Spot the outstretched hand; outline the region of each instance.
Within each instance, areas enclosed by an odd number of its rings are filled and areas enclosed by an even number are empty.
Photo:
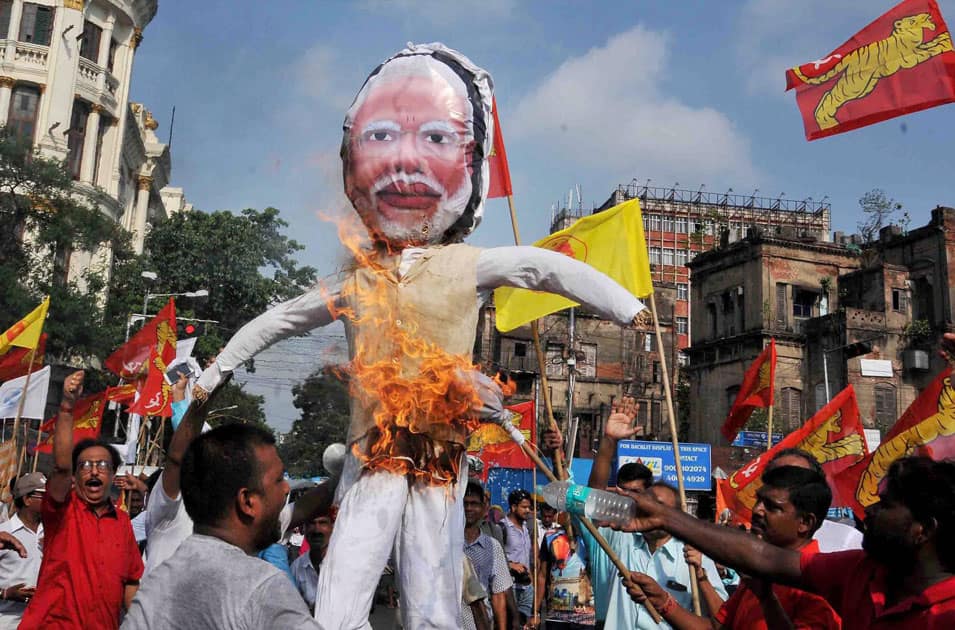
[[[625,397],[618,401],[614,402],[611,409],[611,413],[606,422],[604,430],[605,436],[615,440],[628,439],[643,432],[643,426],[632,426],[637,413],[638,407],[636,401],[631,397]]]

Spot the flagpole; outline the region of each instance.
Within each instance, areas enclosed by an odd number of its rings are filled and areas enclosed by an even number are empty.
[[[769,405],[768,411],[767,430],[767,451],[771,450],[773,446],[772,442],[773,426],[773,417],[774,405]]]
[[[21,417],[24,409],[30,381],[34,365],[36,350],[36,345],[30,350],[28,365],[28,369],[22,390],[15,418],[13,434],[14,440],[18,440],[19,429]],[[23,458],[21,452],[21,457],[19,458],[16,472],[16,476],[19,477]],[[25,450],[26,440],[19,446]]]
[[[687,501],[679,445],[678,433],[673,406],[671,389],[663,342],[662,332],[660,328],[654,294],[652,292],[649,297],[657,342],[657,347],[663,381],[665,397],[671,434],[681,507],[682,511],[687,512]],[[689,572],[694,612],[698,617],[702,615],[699,586],[695,570]]]

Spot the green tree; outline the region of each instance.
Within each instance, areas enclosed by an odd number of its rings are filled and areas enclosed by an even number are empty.
[[[856,225],[864,245],[869,245],[878,240],[881,228],[891,224],[892,217],[902,209],[902,204],[891,198],[882,189],[874,189],[864,194],[859,200],[859,203],[864,219]]]
[[[273,207],[261,211],[247,209],[238,214],[223,211],[208,213],[198,211],[179,213],[153,226],[145,239],[143,255],[126,261],[116,267],[107,311],[110,317],[125,321],[127,314],[141,311],[143,295],[148,290],[158,293],[180,293],[207,288],[209,297],[177,300],[177,312],[181,316],[219,321],[217,326],[202,326],[196,354],[201,358],[212,356],[237,329],[275,303],[289,299],[301,293],[315,281],[315,268],[297,265],[293,255],[304,247],[283,234],[288,225]],[[159,280],[155,285],[146,285],[140,272],[149,270],[158,274]],[[161,305],[152,304],[149,311],[154,312]]]
[[[130,255],[129,236],[118,224],[100,210],[101,192],[81,193],[76,189],[69,171],[63,162],[45,158],[33,150],[32,146],[10,130],[0,128],[0,327],[9,326],[35,307],[45,295],[51,296],[51,306],[45,328],[48,335],[47,351],[53,360],[88,359],[108,351],[120,326],[102,320],[98,296],[106,287],[107,269],[90,268],[79,277],[68,280],[68,264],[71,254],[82,251],[109,252],[120,261]]]
[[[337,442],[345,442],[349,420],[349,397],[347,385],[339,378],[338,370],[326,366],[309,376],[303,383],[293,388],[293,403],[301,412],[301,417],[293,423],[292,428],[280,444],[279,451],[290,475],[307,477],[316,476],[322,472],[322,454],[328,445]]]
[[[223,387],[222,391],[217,393],[211,405],[207,419],[210,425],[214,427],[226,424],[238,423],[255,425],[272,432],[271,428],[266,424],[266,415],[263,409],[264,397],[245,392],[243,386],[231,381]]]

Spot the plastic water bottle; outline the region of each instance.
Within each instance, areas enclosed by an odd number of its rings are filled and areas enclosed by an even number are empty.
[[[560,511],[566,511],[579,516],[585,516],[591,520],[621,525],[626,523],[638,513],[635,502],[628,497],[611,492],[594,489],[585,486],[572,484],[568,481],[550,482],[542,491],[545,500],[549,505]]]

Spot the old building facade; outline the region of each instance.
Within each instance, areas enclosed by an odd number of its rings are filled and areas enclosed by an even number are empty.
[[[903,235],[897,227],[883,228],[879,241],[863,249],[849,242],[826,243],[766,236],[756,231],[741,242],[703,254],[689,264],[693,279],[694,331],[687,370],[691,399],[713,401],[689,410],[691,439],[720,443],[719,429],[739,389],[745,369],[772,338],[776,340],[778,357],[775,390],[774,426],[783,434],[796,428],[849,383],[855,388],[865,426],[885,431],[942,366],[934,351],[939,333],[952,329],[950,274],[955,268],[955,210],[936,208],[929,224]]]
[[[0,123],[33,142],[43,156],[65,161],[74,179],[76,192],[95,200],[102,212],[132,232],[134,249],[139,253],[150,222],[188,208],[181,190],[168,187],[170,176],[169,148],[156,137],[157,122],[143,105],[128,102],[135,54],[143,38],[143,30],[157,13],[158,0],[0,0]],[[109,268],[111,256],[109,251],[70,253],[70,278],[79,278],[88,267]]]

